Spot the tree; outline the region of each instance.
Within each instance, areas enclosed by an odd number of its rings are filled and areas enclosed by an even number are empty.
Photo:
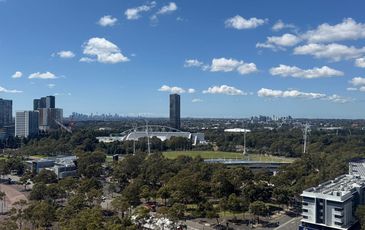
[[[1,214],[5,213],[4,212],[5,202],[6,195],[5,192],[0,191],[0,195],[1,209]]]
[[[130,205],[127,200],[123,197],[122,196],[118,196],[112,200],[111,204],[114,210],[118,212],[118,216],[120,213],[123,219],[125,214],[128,210],[129,212]]]
[[[25,213],[26,218],[34,224],[37,228],[40,227],[47,227],[51,226],[56,217],[55,216],[55,208],[50,204],[46,201],[33,201],[25,210],[26,215]]]
[[[176,221],[183,219],[185,216],[186,206],[184,204],[178,203],[174,203],[168,210],[167,215],[171,220]]]
[[[43,184],[57,183],[58,179],[57,180],[57,176],[53,171],[47,170],[41,170],[33,179],[34,182],[37,183],[45,183]]]
[[[14,208],[12,208],[11,212],[11,216],[16,222],[19,227],[19,229],[22,229],[25,218],[25,210],[28,204],[26,200],[20,200],[14,203]]]
[[[256,216],[257,216],[258,222],[260,221],[259,217],[261,216],[265,216],[268,212],[268,209],[265,203],[261,201],[255,201],[251,203],[249,207],[250,212]]]

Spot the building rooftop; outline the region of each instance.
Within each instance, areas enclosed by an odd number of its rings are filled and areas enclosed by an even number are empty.
[[[351,175],[343,175],[339,177],[338,177],[333,180],[328,181],[324,183],[320,184],[316,187],[314,187],[304,190],[302,196],[309,196],[314,195],[318,196],[319,195],[323,195],[326,199],[332,198],[335,200],[343,201],[347,199],[351,195],[354,190],[354,189],[359,188],[365,186],[365,178],[361,178],[357,176]]]

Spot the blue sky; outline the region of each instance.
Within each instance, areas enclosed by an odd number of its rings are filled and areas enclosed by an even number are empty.
[[[291,115],[296,117],[351,118],[365,118],[365,17],[363,13],[365,2],[360,0],[351,1],[351,5],[342,1],[325,0],[295,1],[283,0],[273,1],[257,0],[253,1],[211,0],[142,1],[136,0],[0,0],[0,97],[13,100],[14,111],[32,109],[32,99],[47,95],[57,95],[56,105],[64,109],[65,116],[73,112],[88,113],[114,113],[129,115],[168,116],[168,92],[179,92],[182,96],[182,117],[248,117],[254,115]]]

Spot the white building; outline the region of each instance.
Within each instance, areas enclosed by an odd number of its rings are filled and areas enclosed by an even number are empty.
[[[29,136],[38,134],[39,126],[39,115],[38,111],[18,111],[20,112],[16,112],[15,127],[15,136],[22,137],[27,137]]]
[[[302,194],[301,194],[303,202],[302,207],[302,217],[303,215],[302,223],[299,229],[308,230],[336,229],[341,230],[347,230],[351,229],[358,222],[355,216],[355,212],[358,205],[365,205],[365,178],[355,174],[351,174],[351,166],[353,162],[350,162],[350,174],[346,174],[338,177],[333,180],[326,182],[314,187],[304,190]],[[365,171],[365,167],[361,169]]]

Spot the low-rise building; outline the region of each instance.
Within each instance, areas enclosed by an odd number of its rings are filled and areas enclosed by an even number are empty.
[[[357,206],[365,204],[365,177],[359,175],[353,172],[355,167],[358,171],[365,170],[364,164],[362,167],[354,162],[350,162],[350,173],[343,175],[314,187],[304,190],[301,195],[303,203],[302,204],[302,215],[303,217],[301,225],[298,229],[303,230],[327,230],[331,229],[346,230],[354,229],[355,224],[359,221],[355,218],[355,213]]]

